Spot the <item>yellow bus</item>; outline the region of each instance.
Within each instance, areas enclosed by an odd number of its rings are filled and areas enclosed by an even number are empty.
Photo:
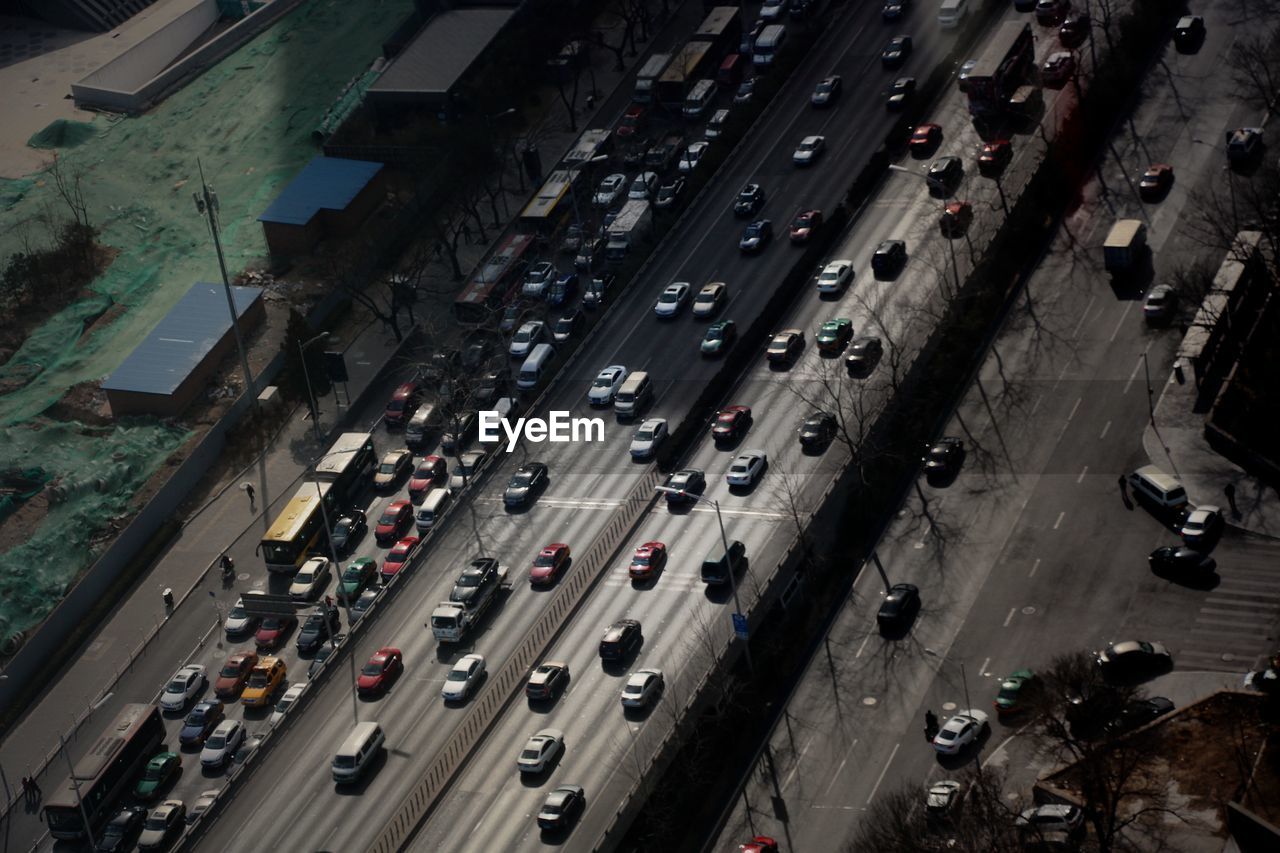
[[[261,541],[259,548],[269,570],[275,572],[295,572],[309,555],[312,549],[325,543],[325,511],[329,514],[329,524],[337,522],[337,494],[331,483],[304,482],[295,494],[283,508]]]

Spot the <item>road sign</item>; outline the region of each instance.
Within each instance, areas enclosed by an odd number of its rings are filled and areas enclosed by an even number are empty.
[[[742,639],[747,639],[749,634],[747,619],[745,615],[734,612],[732,616],[735,634]]]

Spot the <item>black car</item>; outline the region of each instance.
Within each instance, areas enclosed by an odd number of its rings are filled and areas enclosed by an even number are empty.
[[[895,68],[900,67],[911,53],[912,45],[911,37],[906,35],[898,35],[891,40],[882,53],[882,65],[887,68]]]
[[[931,486],[943,486],[949,483],[957,474],[965,458],[965,448],[962,440],[955,437],[944,437],[928,448],[923,460],[926,479]]]
[[[808,416],[799,428],[799,441],[802,447],[816,447],[825,446],[835,437],[838,427],[835,415],[829,412],[817,411]]]
[[[748,103],[753,97],[756,84],[756,78],[749,78],[741,82],[734,96],[733,103],[738,104]]]
[[[683,192],[686,184],[686,179],[682,177],[675,177],[662,184],[659,188],[654,204],[655,208],[662,209],[673,207]]]
[[[546,464],[539,462],[531,462],[520,467],[512,477],[503,495],[504,505],[509,508],[525,506],[532,499],[538,490],[545,486],[548,480],[548,470]]]
[[[907,261],[906,243],[897,239],[883,240],[874,252],[871,262],[872,270],[876,277],[893,277],[900,271]]]
[[[318,648],[308,667],[308,681],[314,680],[320,672],[329,658],[333,656],[336,651],[336,646],[333,644],[325,643]],[[344,635],[339,634],[334,639],[335,643],[340,643]],[[353,613],[353,620],[357,617]]]
[[[548,794],[536,818],[539,828],[548,831],[560,830],[568,827],[584,809],[585,797],[583,789],[576,785],[561,785]]]
[[[367,520],[364,512],[359,510],[351,510],[340,517],[334,526],[331,541],[333,547],[339,555],[347,552],[352,546],[362,538],[367,531]]]
[[[871,373],[880,361],[883,351],[883,345],[878,337],[864,335],[856,337],[852,340],[847,350],[845,361],[846,368],[851,376],[864,377]]]
[[[103,828],[94,849],[100,853],[121,853],[133,849],[146,818],[147,812],[144,807],[133,805],[120,809]]]
[[[916,586],[904,583],[892,586],[877,612],[877,623],[882,631],[893,630],[907,625],[920,607],[919,591]]]
[[[954,156],[947,156],[932,163],[926,175],[926,182],[931,195],[944,198],[950,195],[961,180],[964,174],[963,165],[960,159]]]
[[[1083,43],[1088,37],[1091,24],[1091,17],[1086,13],[1080,12],[1068,15],[1064,20],[1059,29],[1059,41],[1064,47],[1073,48]]]
[[[913,97],[916,87],[916,79],[911,77],[903,77],[895,80],[890,87],[886,104],[889,110],[897,111],[902,110]]]
[[[903,15],[907,0],[885,0],[882,10],[882,18],[885,20],[895,20],[899,18]]]
[[[772,221],[767,219],[753,221],[747,225],[739,242],[739,248],[741,252],[751,254],[760,252],[771,242],[773,234]]]
[[[604,661],[618,661],[627,658],[638,648],[642,641],[642,634],[641,623],[634,619],[621,619],[610,626],[606,631],[600,643],[599,650],[600,657]]]
[[[561,343],[568,341],[572,336],[580,331],[584,320],[582,313],[577,309],[572,309],[561,316],[552,327],[552,338],[554,342]]]
[[[1210,576],[1216,569],[1215,559],[1200,551],[1186,546],[1179,546],[1163,546],[1153,551],[1148,558],[1150,569],[1158,574],[1171,574],[1193,576]]]
[[[569,665],[558,661],[547,661],[538,665],[531,674],[526,684],[526,697],[533,701],[546,701],[553,700],[560,696],[568,684],[570,678]]]
[[[1136,676],[1144,676],[1172,669],[1172,656],[1162,643],[1133,640],[1113,643],[1096,655],[1095,660],[1097,665],[1106,678],[1126,678]]]
[[[668,504],[696,501],[695,495],[700,495],[704,492],[706,485],[705,475],[702,470],[690,468],[677,471],[669,476],[664,485],[668,488],[686,492],[685,496],[669,492],[665,494]]]
[[[1175,710],[1175,704],[1166,697],[1153,697],[1147,699],[1137,700],[1126,704],[1117,717],[1105,726],[1108,733],[1117,734],[1127,732],[1140,727],[1165,714]]]
[[[296,645],[299,652],[303,654],[308,654],[314,652],[323,644],[330,640],[331,635],[336,635],[340,627],[340,620],[339,613],[336,607],[324,607],[308,616],[297,636]]]
[[[736,200],[733,208],[735,215],[741,218],[751,217],[761,209],[765,200],[765,192],[761,186],[753,183],[743,187]]]
[[[1183,16],[1177,23],[1174,30],[1174,44],[1180,52],[1188,52],[1194,50],[1204,39],[1206,32],[1203,18],[1199,16]]]
[[[453,589],[450,594],[449,601],[467,604],[474,599],[482,588],[497,583],[499,579],[499,562],[494,558],[477,558],[470,563],[457,578]]]
[[[224,718],[224,707],[222,701],[206,700],[196,704],[188,714],[179,733],[179,743],[184,747],[201,745],[207,737]]]

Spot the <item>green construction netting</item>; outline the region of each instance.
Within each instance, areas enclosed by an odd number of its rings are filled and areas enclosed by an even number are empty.
[[[96,117],[86,140],[81,128],[47,129],[49,134],[79,141],[74,147],[57,149],[65,170],[80,173],[91,220],[102,230],[102,241],[120,250],[111,267],[92,286],[93,295],[61,311],[40,327],[0,370],[0,387],[19,386],[0,397],[0,469],[41,465],[55,476],[65,495],[23,545],[0,555],[0,637],[36,624],[55,605],[66,586],[95,556],[89,534],[127,509],[130,496],[185,439],[186,430],[151,419],[133,419],[104,428],[33,421],[75,384],[106,378],[196,280],[218,280],[218,267],[205,222],[195,211],[190,193],[198,184],[197,158],[220,200],[223,246],[231,273],[267,253],[257,217],[290,178],[318,152],[310,135],[344,87],[380,53],[381,42],[411,10],[411,0],[388,0],[379,4],[313,2],[300,7],[145,115],[134,118]],[[30,234],[40,210],[60,204],[45,174],[0,183],[0,260],[20,249],[23,230]],[[114,303],[128,310],[108,326],[82,338],[83,325]]]
[[[26,145],[38,149],[64,149],[76,147],[88,141],[97,135],[97,130],[92,123],[75,121],[64,119],[57,119],[29,139]]]

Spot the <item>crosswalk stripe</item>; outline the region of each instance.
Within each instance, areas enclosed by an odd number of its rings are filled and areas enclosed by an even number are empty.
[[[1280,600],[1280,592],[1274,593],[1240,589],[1219,587],[1212,593],[1211,597],[1223,595],[1256,599],[1263,599]]]
[[[1241,625],[1248,624],[1252,626],[1256,629],[1265,629],[1269,627],[1269,623],[1266,622],[1246,620],[1241,618],[1227,619],[1197,618],[1195,621],[1200,624],[1235,625]],[[1233,611],[1210,611],[1202,610],[1201,613],[1215,613],[1226,615],[1239,617],[1241,615]]]

